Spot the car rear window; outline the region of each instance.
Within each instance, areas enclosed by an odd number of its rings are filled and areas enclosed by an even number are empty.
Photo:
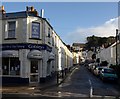
[[[98,70],[102,70],[104,68],[98,68]]]
[[[111,69],[104,69],[104,73],[110,73],[115,74],[115,71]]]

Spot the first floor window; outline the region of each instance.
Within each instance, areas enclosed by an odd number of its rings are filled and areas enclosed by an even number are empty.
[[[20,75],[20,63],[19,58],[2,58],[2,74],[5,75]]]
[[[9,22],[8,23],[8,38],[15,38],[15,35],[16,23],[15,21],[11,21]]]

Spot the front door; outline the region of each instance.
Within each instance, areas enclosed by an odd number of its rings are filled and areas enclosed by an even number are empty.
[[[30,83],[38,83],[39,81],[39,73],[38,71],[39,67],[38,69],[39,65],[38,67],[39,63],[38,60],[31,60],[30,73]]]

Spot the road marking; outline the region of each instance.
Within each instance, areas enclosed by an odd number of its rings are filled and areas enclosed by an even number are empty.
[[[92,87],[92,84],[90,78],[89,81],[90,87]]]
[[[93,97],[93,90],[91,80],[89,78],[90,90],[89,96],[92,97]]]
[[[32,90],[36,88],[34,87],[31,87],[29,88],[28,89]]]

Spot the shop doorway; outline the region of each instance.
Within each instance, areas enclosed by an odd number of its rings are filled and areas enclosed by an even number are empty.
[[[39,81],[39,71],[38,73],[39,67],[39,61],[37,60],[31,60],[30,71],[30,83],[38,83]]]

